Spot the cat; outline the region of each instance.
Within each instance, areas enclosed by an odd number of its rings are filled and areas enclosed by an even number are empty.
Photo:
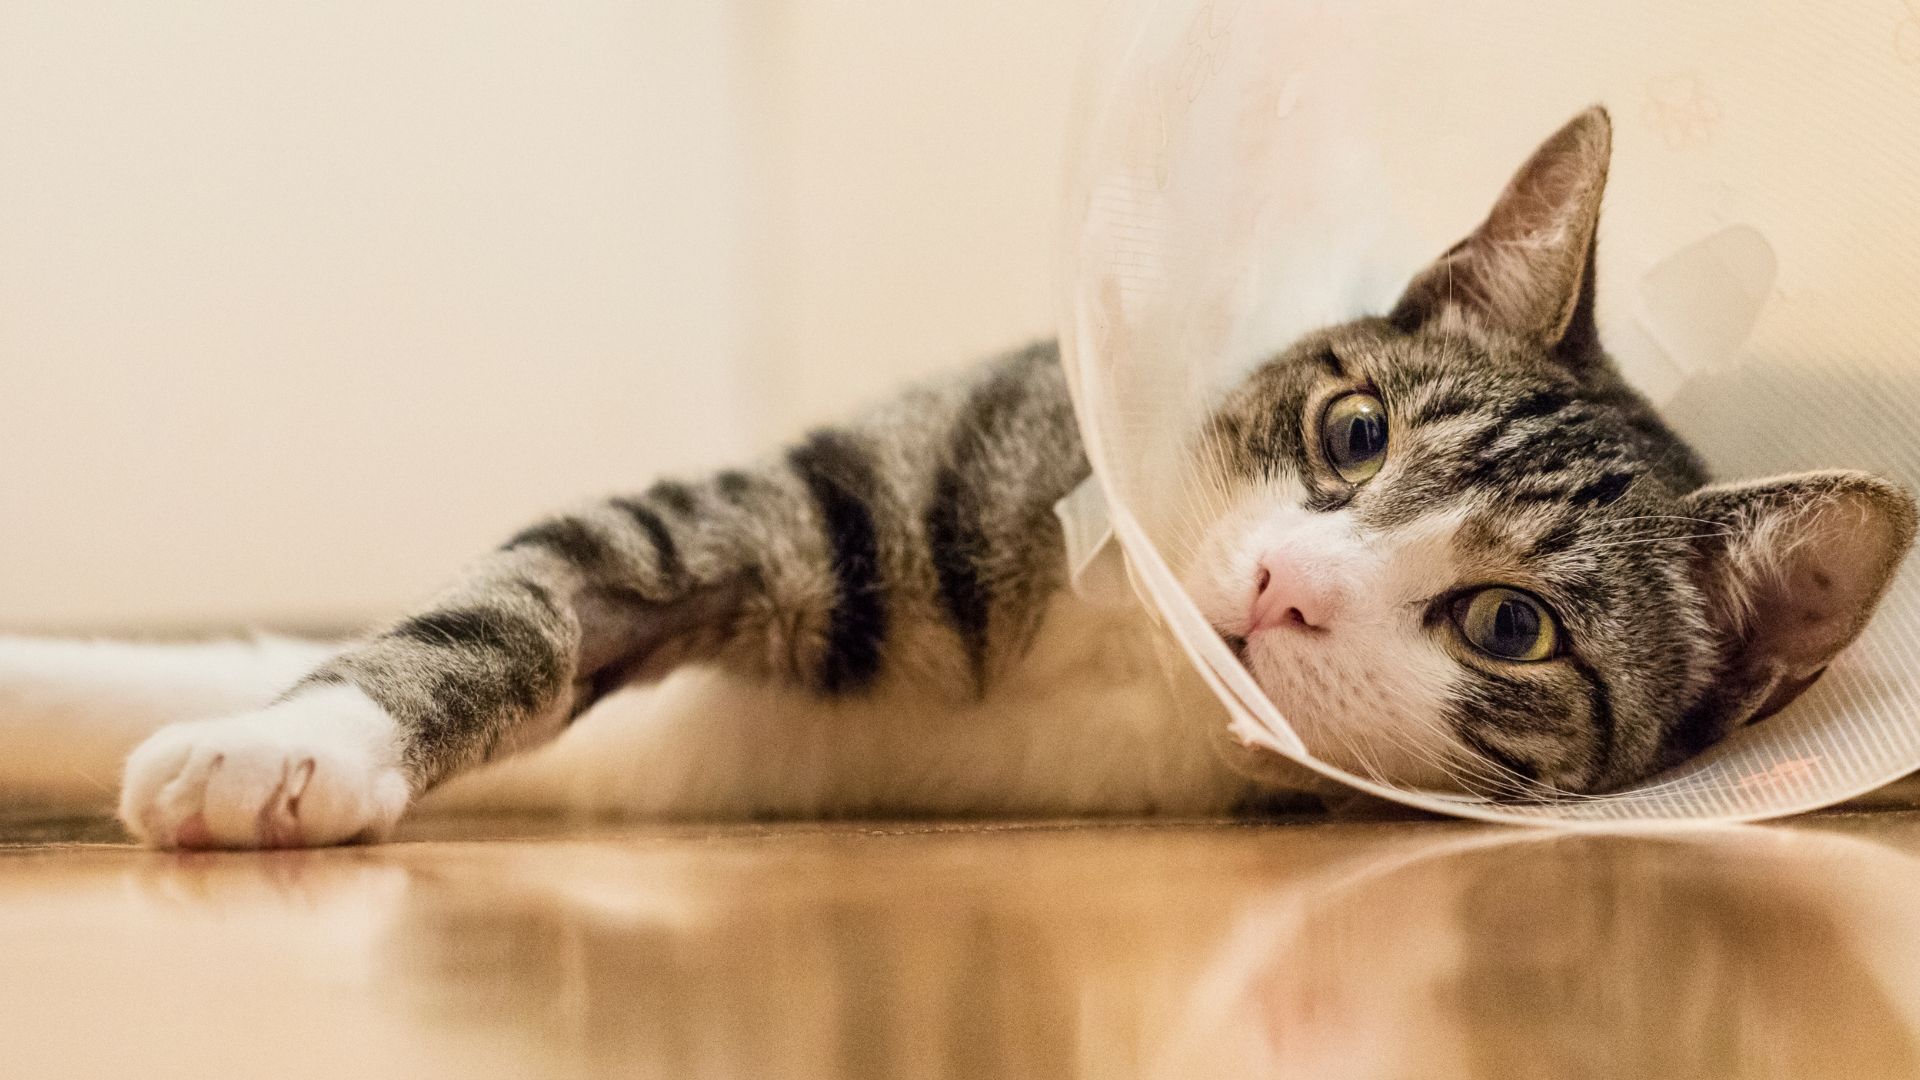
[[[1140,616],[1093,608],[1067,588],[1061,529],[1051,509],[1089,475],[1056,347],[1040,343],[803,440],[775,459],[694,482],[670,480],[527,527],[423,609],[352,645],[301,654],[313,665],[276,696],[236,715],[168,724],[126,758],[119,815],[135,837],[162,848],[306,846],[383,838],[416,799],[452,778],[554,739],[618,689],[694,668],[710,695],[649,728],[661,771],[636,765],[631,802],[662,814],[1225,811],[1270,786],[1259,767],[1220,751],[1223,724],[1195,724],[1158,691]],[[1915,537],[1915,499],[1898,484],[1843,469],[1720,484],[1609,360],[1595,327],[1595,236],[1611,151],[1611,120],[1595,106],[1549,137],[1519,169],[1481,225],[1412,279],[1391,311],[1314,332],[1255,367],[1196,433],[1195,455],[1221,508],[1175,568],[1201,611],[1321,757],[1392,783],[1523,798],[1606,792],[1682,760],[1792,701],[1857,636]]]

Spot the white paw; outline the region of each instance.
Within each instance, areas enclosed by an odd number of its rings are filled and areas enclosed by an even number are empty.
[[[119,815],[129,830],[146,843],[161,848],[249,848],[318,846],[384,838],[410,802],[410,787],[400,769],[396,727],[389,715],[355,687],[333,686],[313,689],[260,711],[222,719],[174,724],[159,731],[134,751],[125,764]]]

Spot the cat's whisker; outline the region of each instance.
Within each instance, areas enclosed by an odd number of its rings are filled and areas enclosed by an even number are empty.
[[[1443,752],[1405,732],[1387,726],[1370,733],[1422,764],[1433,767],[1439,774],[1460,782],[1463,790],[1474,792],[1476,783],[1483,783],[1497,792],[1523,793],[1538,787],[1523,776],[1498,762],[1475,755],[1471,756]],[[1435,745],[1450,745],[1456,740],[1429,716],[1417,715],[1418,721],[1440,736]],[[1376,767],[1369,776],[1378,781],[1391,784],[1393,778]]]
[[[1425,760],[1456,776],[1463,772],[1472,779],[1490,779],[1497,791],[1536,800],[1569,801],[1588,801],[1599,796],[1573,791],[1529,777],[1494,759],[1468,751],[1441,756],[1425,750]],[[1429,717],[1420,717],[1430,730],[1441,735],[1443,744],[1451,745],[1455,742],[1438,722]],[[1406,735],[1389,732],[1391,736],[1400,739],[1408,750],[1417,754],[1424,752],[1419,742]]]
[[[1361,766],[1363,775],[1377,782],[1390,783],[1390,771],[1382,767],[1376,755],[1370,754],[1366,738],[1348,738],[1341,726],[1336,724],[1335,729],[1340,735],[1342,742],[1352,756]]]
[[[1594,552],[1612,550],[1629,547],[1662,544],[1686,544],[1709,538],[1739,535],[1731,530],[1672,536],[1652,537],[1608,542],[1583,546],[1583,551]]]
[[[1406,733],[1389,731],[1385,735],[1400,749],[1424,764],[1432,766],[1441,774],[1458,783],[1462,790],[1485,797],[1491,793],[1477,790],[1477,785],[1483,784],[1497,792],[1520,793],[1525,783],[1524,777],[1498,762],[1474,756],[1436,752]],[[1437,731],[1439,726],[1428,721],[1429,726]]]
[[[1638,524],[1650,522],[1675,522],[1715,527],[1724,527],[1725,523],[1684,515],[1642,515],[1633,517],[1602,519],[1596,522],[1589,523],[1589,527],[1597,527],[1603,530],[1615,530]]]

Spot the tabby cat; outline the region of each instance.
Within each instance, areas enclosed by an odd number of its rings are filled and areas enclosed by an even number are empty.
[[[1089,476],[1055,347],[1037,344],[841,427],[818,431],[773,460],[695,482],[668,481],[527,527],[422,610],[337,651],[258,709],[163,727],[127,759],[119,809],[128,828],[153,846],[190,848],[319,845],[384,836],[415,799],[454,776],[553,739],[614,691],[696,665],[720,695],[655,725],[677,774],[635,772],[633,802],[661,814],[1222,811],[1260,790],[1206,731],[1168,707],[1138,655],[1139,617],[1091,609],[1069,591],[1054,504]],[[1218,405],[1195,447],[1226,507],[1176,568],[1202,611],[1315,749],[1334,762],[1399,783],[1522,798],[1606,791],[1679,761],[1793,700],[1858,633],[1915,536],[1915,501],[1902,487],[1856,471],[1819,471],[1741,483],[1711,483],[1699,459],[1618,374],[1595,330],[1594,238],[1610,156],[1610,119],[1598,107],[1575,117],[1524,164],[1480,226],[1413,279],[1391,312],[1318,331],[1263,363]]]

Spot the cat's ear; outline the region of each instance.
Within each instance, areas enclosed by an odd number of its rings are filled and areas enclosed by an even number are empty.
[[[1487,218],[1476,230],[1415,277],[1388,318],[1405,331],[1451,316],[1486,324],[1536,340],[1549,349],[1583,344],[1593,338],[1593,265],[1594,241],[1611,151],[1611,122],[1605,109],[1597,105],[1578,115],[1541,145],[1510,181]]]
[[[1701,520],[1703,535],[1696,541],[1698,577],[1707,596],[1712,629],[1724,649],[1718,721],[1730,728],[1778,711],[1813,682],[1837,654],[1857,637],[1916,537],[1916,505],[1912,493],[1870,473],[1836,470],[1804,473],[1753,482],[1710,486],[1687,496],[1684,513]]]

